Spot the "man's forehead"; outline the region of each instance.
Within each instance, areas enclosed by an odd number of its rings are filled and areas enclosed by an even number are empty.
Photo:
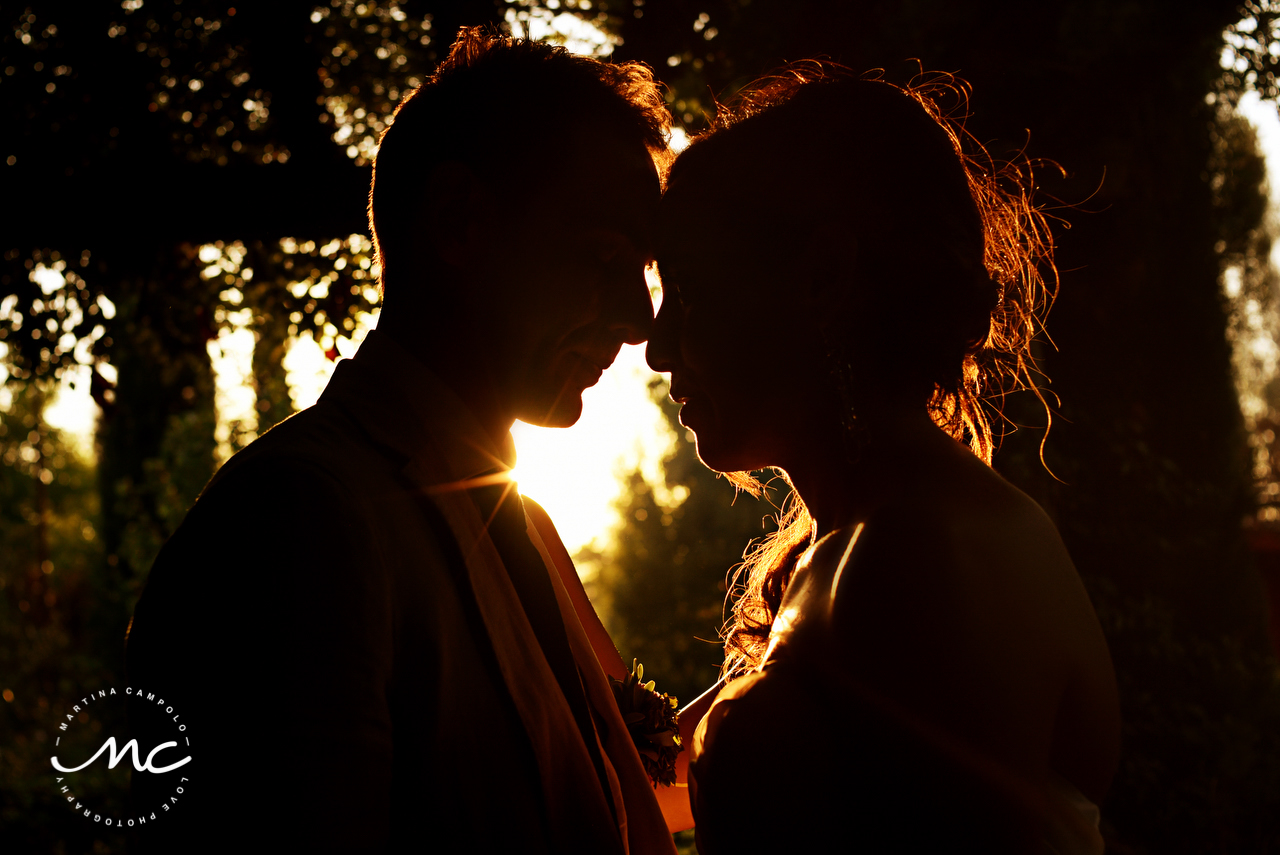
[[[593,162],[621,170],[647,173],[652,172],[656,182],[656,173],[645,142],[636,131],[627,132],[621,128],[597,121],[583,120],[566,126],[563,138],[564,151],[572,160],[582,162]]]
[[[597,218],[597,225],[606,225],[647,241],[648,231],[661,197],[661,187],[656,166],[644,143],[638,138],[628,139],[609,129],[580,122],[569,136],[559,175],[550,178],[565,190],[561,198],[570,206]]]

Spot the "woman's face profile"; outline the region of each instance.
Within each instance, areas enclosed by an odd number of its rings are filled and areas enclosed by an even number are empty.
[[[647,358],[654,371],[671,373],[671,398],[681,404],[680,422],[696,434],[699,458],[716,471],[743,471],[785,465],[814,397],[810,382],[820,354],[815,325],[805,316],[805,300],[789,276],[799,275],[779,262],[777,248],[727,224],[708,195],[676,184],[665,196],[659,211],[656,258],[662,285],[662,301],[648,345]]]

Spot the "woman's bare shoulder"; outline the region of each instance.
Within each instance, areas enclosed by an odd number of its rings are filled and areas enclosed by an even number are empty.
[[[1040,775],[1053,764],[1094,793],[1104,792],[1112,767],[1118,718],[1114,674],[1101,629],[1081,580],[1051,519],[1033,500],[985,467],[879,508],[860,524],[832,535],[814,551],[815,565],[828,566],[831,579],[829,660],[858,684],[960,737],[1024,774]],[[1083,748],[1078,769],[1058,759],[1060,713],[1069,701]]]
[[[874,511],[861,525],[832,540],[826,556],[843,563],[833,572],[832,623],[865,642],[867,635],[902,639],[908,650],[937,647],[958,658],[1017,656],[1034,648],[1037,657],[1066,661],[1088,637],[1091,645],[1098,635],[1093,610],[1069,554],[1051,519],[1035,501],[976,459],[973,467],[963,467]]]
[[[999,574],[1013,571],[1021,577],[1035,577],[1051,571],[1075,573],[1064,543],[1050,517],[1038,503],[985,464],[965,452],[954,464],[936,469],[933,478],[920,489],[901,492],[895,500],[882,506],[866,521],[862,538],[865,549],[898,549],[909,546],[904,556],[924,560],[940,571]]]

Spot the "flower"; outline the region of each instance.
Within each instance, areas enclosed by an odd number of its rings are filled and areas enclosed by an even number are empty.
[[[643,665],[633,659],[633,671],[622,681],[610,678],[611,687],[620,712],[640,756],[646,772],[656,788],[659,783],[668,786],[675,784],[675,759],[683,748],[679,733],[678,700],[664,693],[657,693],[654,681],[643,682]]]

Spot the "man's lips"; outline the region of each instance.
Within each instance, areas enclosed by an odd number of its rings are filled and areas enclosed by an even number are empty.
[[[596,352],[590,352],[574,351],[573,355],[597,368],[602,372],[608,370],[616,360],[617,356],[620,351],[620,347],[616,347],[610,351]]]
[[[568,362],[569,370],[569,377],[575,378],[571,381],[584,388],[589,388],[598,383],[603,373],[612,364],[612,359],[603,359],[598,356],[592,356],[576,352],[571,354]]]

